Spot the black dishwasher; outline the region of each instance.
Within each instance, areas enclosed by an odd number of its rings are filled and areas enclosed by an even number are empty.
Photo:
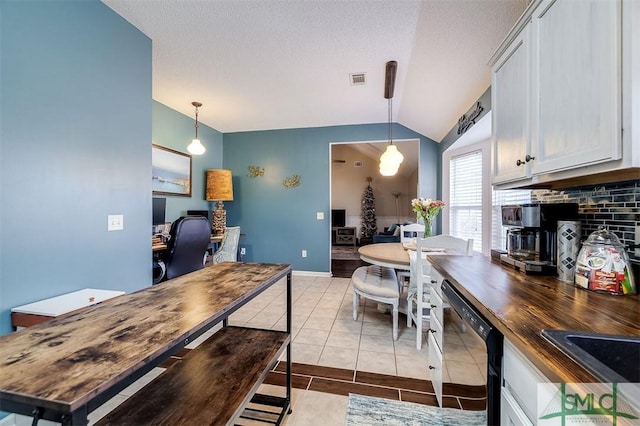
[[[500,396],[502,375],[503,338],[502,334],[479,312],[469,303],[469,301],[446,280],[443,280],[441,287],[444,294],[452,307],[472,330],[485,342],[488,360],[487,364],[487,382],[486,386],[487,396],[487,425],[500,425]]]

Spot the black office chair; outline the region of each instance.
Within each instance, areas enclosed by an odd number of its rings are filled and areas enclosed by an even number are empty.
[[[172,224],[167,249],[163,257],[163,261],[167,271],[163,274],[168,280],[203,268],[204,264],[205,254],[210,243],[210,236],[211,232],[209,223],[206,218],[199,216],[186,216],[178,219]]]

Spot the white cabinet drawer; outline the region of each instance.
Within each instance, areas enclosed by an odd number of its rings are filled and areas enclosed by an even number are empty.
[[[431,306],[430,315],[430,324],[431,334],[433,334],[436,342],[441,351],[443,350],[443,323],[444,325],[443,316],[443,307],[442,299],[435,293],[430,294],[430,302]]]
[[[439,406],[442,407],[443,377],[443,359],[442,354],[434,338],[433,333],[428,333],[428,344],[429,348],[428,365],[431,380]]]

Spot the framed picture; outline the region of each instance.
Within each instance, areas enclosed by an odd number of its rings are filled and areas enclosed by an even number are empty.
[[[190,155],[152,144],[152,188],[153,194],[166,195],[185,196],[190,197],[192,184],[192,159]]]

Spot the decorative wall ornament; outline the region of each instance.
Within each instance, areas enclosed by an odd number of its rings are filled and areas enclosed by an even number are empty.
[[[261,177],[264,175],[265,169],[258,166],[248,166],[249,173],[246,176],[250,178]]]
[[[475,109],[467,114],[462,115],[458,121],[458,125],[457,134],[460,135],[466,132],[471,126],[475,124],[476,120],[483,111],[485,109],[481,106],[481,102],[477,102]]]
[[[301,181],[301,176],[298,174],[294,174],[294,175],[287,177],[284,178],[282,183],[284,187],[291,188],[296,187],[300,185]]]

